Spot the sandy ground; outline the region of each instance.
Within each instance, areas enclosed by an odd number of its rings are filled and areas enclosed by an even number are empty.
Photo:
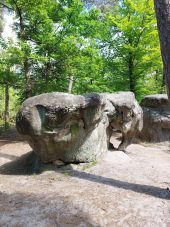
[[[85,227],[93,226],[112,227],[118,226],[123,227],[170,227],[170,149],[168,144],[160,145],[144,145],[134,144],[128,147],[128,155],[121,152],[109,152],[105,159],[96,164],[67,166],[60,168],[55,167],[51,171],[47,168],[40,174],[29,174],[27,167],[30,154],[24,155],[32,149],[18,137],[13,133],[0,136],[0,227],[56,227],[72,227],[76,226]],[[27,163],[23,160],[27,159]]]

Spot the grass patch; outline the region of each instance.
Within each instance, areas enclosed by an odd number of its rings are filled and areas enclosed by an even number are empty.
[[[86,170],[96,165],[97,163],[97,161],[92,161],[94,162],[91,162],[87,164],[82,167],[82,170]]]

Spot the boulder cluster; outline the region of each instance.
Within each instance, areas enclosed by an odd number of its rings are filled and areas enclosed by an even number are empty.
[[[166,95],[154,95],[146,96],[141,102],[141,107],[137,102],[132,92],[120,92],[118,93],[94,93],[83,95],[76,95],[64,93],[49,93],[29,98],[23,103],[21,108],[17,115],[16,122],[16,126],[19,133],[23,135],[42,162],[47,163],[53,162],[59,160],[65,163],[72,163],[91,162],[102,158],[109,149],[115,149],[110,140],[114,129],[122,133],[122,140],[117,149],[125,151],[127,146],[132,143],[132,139],[139,138],[144,141],[160,142],[170,139],[170,104]]]
[[[106,93],[100,94],[94,93],[83,95],[76,95],[64,93],[49,93],[29,98],[23,103],[20,111],[18,112],[16,120],[16,126],[20,134],[22,134],[28,142],[34,151],[44,163],[54,162],[52,161],[60,160],[66,163],[71,163],[90,162],[102,158],[108,149],[114,149],[113,145],[110,143],[110,139],[113,129],[119,130],[122,134],[122,141],[117,149],[125,150],[135,136],[142,128],[143,121],[142,110],[135,98],[133,93],[129,92],[121,92],[112,94]]]

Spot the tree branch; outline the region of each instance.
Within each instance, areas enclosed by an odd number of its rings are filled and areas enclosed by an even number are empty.
[[[9,6],[4,3],[0,2],[0,6],[1,8],[5,8],[9,10],[14,11],[14,9],[13,8]]]

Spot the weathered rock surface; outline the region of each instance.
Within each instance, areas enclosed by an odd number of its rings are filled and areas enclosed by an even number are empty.
[[[66,163],[70,163],[91,162],[103,157],[104,155],[110,147],[110,139],[113,128],[122,131],[123,139],[119,149],[124,150],[134,136],[137,131],[141,129],[142,123],[142,111],[133,94],[129,92],[119,92],[121,93],[109,94],[99,94],[75,95],[63,93],[52,93],[44,94],[27,99],[23,104],[22,107],[17,116],[16,123],[17,128],[20,134],[24,135],[27,140],[34,151],[40,158],[45,163],[51,162],[56,160],[60,160]]]
[[[149,95],[143,98],[142,102],[141,100],[141,105],[143,109],[144,117],[143,116],[144,121],[144,125],[142,130],[140,134],[140,138],[143,140],[150,142],[158,142],[169,141],[170,139],[170,103],[168,99],[167,95],[161,94],[157,94],[155,95]]]
[[[97,159],[103,155],[103,153],[107,151],[107,140],[106,129],[108,125],[107,119],[102,119],[102,112],[104,111],[105,103],[103,97],[97,94],[90,94],[83,96],[60,93],[50,93],[48,94],[44,94],[27,99],[23,104],[21,111],[18,114],[16,124],[18,131],[25,136],[30,145],[33,149],[40,157],[43,162],[50,162],[58,159],[68,163],[73,162],[89,162]]]
[[[106,98],[109,104],[110,104],[114,107],[114,111],[107,111],[109,112],[108,117],[109,117],[110,127],[111,127],[122,132],[122,141],[119,146],[118,149],[119,150],[125,151],[126,147],[131,143],[133,139],[141,130],[143,126],[143,113],[142,109],[139,105],[135,98],[134,94],[131,92],[117,92],[119,93],[107,94],[106,93]]]

